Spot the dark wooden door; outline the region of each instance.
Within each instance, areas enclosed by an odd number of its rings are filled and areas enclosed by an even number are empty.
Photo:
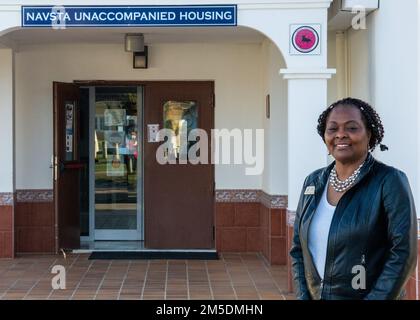
[[[149,248],[170,249],[205,249],[214,248],[214,167],[211,163],[210,154],[211,130],[214,126],[214,83],[207,81],[199,81],[197,82],[154,82],[145,84],[144,109],[144,198],[145,246]],[[183,124],[190,126],[190,121],[197,127],[205,130],[209,139],[208,156],[209,154],[208,164],[191,164],[188,160],[187,164],[159,164],[156,158],[156,152],[161,143],[148,141],[148,125],[159,125],[159,130],[176,122],[177,109],[183,106],[191,107],[188,112],[193,113],[183,117],[189,120]]]
[[[79,89],[75,84],[54,82],[53,84],[54,132],[54,191],[55,213],[57,228],[56,232],[58,236],[56,243],[56,250],[63,249],[80,248],[80,170],[84,167],[80,162],[80,156],[78,151],[79,133]]]

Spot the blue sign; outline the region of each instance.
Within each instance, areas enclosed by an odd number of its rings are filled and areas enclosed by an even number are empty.
[[[75,27],[131,27],[174,26],[237,26],[237,5],[189,5],[187,6],[22,6],[22,27],[54,27],[58,28]]]

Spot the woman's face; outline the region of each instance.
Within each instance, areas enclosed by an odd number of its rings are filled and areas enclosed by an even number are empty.
[[[362,119],[362,115],[360,111],[357,107],[342,106],[338,105],[330,113],[327,119],[324,137],[326,145],[331,155],[338,161],[342,163],[351,163],[359,161],[367,155],[371,133],[367,129]]]

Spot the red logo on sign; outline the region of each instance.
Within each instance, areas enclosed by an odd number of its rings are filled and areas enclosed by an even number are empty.
[[[307,26],[303,26],[295,30],[292,37],[292,43],[296,50],[303,53],[307,53],[311,52],[318,46],[319,42],[319,36],[316,30],[311,27]]]

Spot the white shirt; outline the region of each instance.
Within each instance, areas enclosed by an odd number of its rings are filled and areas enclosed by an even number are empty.
[[[327,183],[322,196],[319,204],[312,218],[309,228],[308,243],[309,249],[312,255],[315,266],[318,272],[323,280],[324,276],[329,232],[332,220],[336,207],[328,203],[327,197],[328,183]]]

